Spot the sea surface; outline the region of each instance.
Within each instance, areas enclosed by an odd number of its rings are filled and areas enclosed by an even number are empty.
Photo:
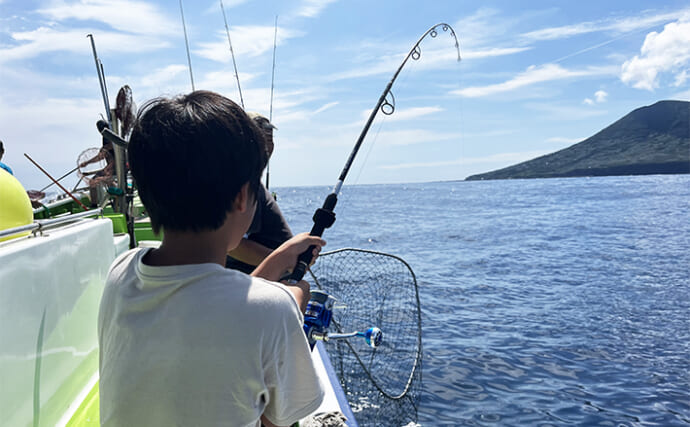
[[[336,210],[337,222],[323,233],[329,248],[354,247],[387,252],[404,258],[414,270],[418,280],[423,317],[423,391],[418,413],[418,425],[495,425],[690,426],[690,175],[548,179],[344,186]],[[331,187],[276,188],[279,203],[294,232],[309,231],[314,210],[322,204]]]

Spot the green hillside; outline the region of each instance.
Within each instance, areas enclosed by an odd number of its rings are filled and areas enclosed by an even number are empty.
[[[660,101],[650,106],[642,107],[633,111],[601,131],[583,141],[562,150],[498,170],[470,176],[465,180],[504,179],[620,175],[667,174],[690,173],[690,102],[680,101]]]

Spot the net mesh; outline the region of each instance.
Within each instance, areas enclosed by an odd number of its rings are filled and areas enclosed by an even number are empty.
[[[77,158],[78,176],[91,187],[99,185],[111,185],[114,181],[114,169],[113,156],[111,152],[104,148],[90,148],[83,151]]]
[[[384,253],[359,249],[341,249],[321,254],[311,271],[316,287],[327,292],[337,299],[333,313],[332,328],[340,332],[363,331],[374,325],[383,331],[383,341],[377,349],[370,348],[362,339],[337,340],[329,341],[325,346],[359,425],[364,426],[375,425],[400,426],[417,421],[417,409],[421,391],[422,361],[422,335],[420,305],[416,278],[410,266],[401,258]]]

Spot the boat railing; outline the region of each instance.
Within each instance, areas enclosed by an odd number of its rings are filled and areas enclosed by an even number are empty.
[[[31,224],[0,230],[0,238],[22,233],[27,232],[31,232],[34,236],[51,227],[62,225],[84,218],[103,215],[103,211],[100,207],[86,211],[67,215],[50,219],[40,220],[36,220]]]

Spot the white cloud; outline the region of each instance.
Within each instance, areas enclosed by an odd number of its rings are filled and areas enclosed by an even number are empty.
[[[461,49],[466,46],[471,46],[475,49],[482,49],[487,46],[496,46],[498,43],[503,44],[506,39],[506,34],[515,34],[514,28],[522,25],[532,12],[523,9],[518,13],[505,14],[504,12],[498,9],[485,7],[481,7],[472,14],[468,16],[463,13],[463,18],[458,20],[452,25],[454,29],[458,31],[458,36],[460,39]],[[515,43],[511,36],[510,43]]]
[[[318,114],[331,108],[339,104],[339,102],[335,101],[337,102],[331,102],[326,104],[314,111],[314,114]]]
[[[246,55],[251,57],[255,57],[273,49],[274,43],[275,26],[233,26],[230,31],[230,38],[232,42],[233,50],[236,59],[241,56]],[[195,54],[211,60],[224,63],[228,63],[232,61],[232,57],[230,53],[227,34],[224,30],[217,32],[217,41],[197,43],[202,48],[193,50]],[[276,44],[279,45],[288,39],[302,36],[304,32],[278,27],[276,37]]]
[[[172,64],[165,67],[154,70],[142,76],[140,83],[144,87],[166,87],[171,82],[188,73],[188,66],[183,64]]]
[[[531,40],[552,40],[562,38],[570,37],[581,34],[599,30],[601,29],[595,25],[597,23],[589,22],[575,24],[557,27],[553,27],[537,30],[522,34],[522,37]]]
[[[179,33],[179,23],[166,17],[165,12],[151,3],[128,0],[83,0],[68,3],[61,0],[53,0],[48,7],[38,10],[39,13],[53,20],[62,21],[73,19],[85,21],[90,20],[104,23],[117,30],[128,32],[134,34],[146,34],[159,36],[164,35],[174,35]]]
[[[606,31],[612,31],[618,33],[626,33],[631,31],[640,30],[672,20],[678,19],[682,15],[688,12],[688,10],[682,10],[674,12],[660,14],[618,18],[586,22],[563,26],[546,28],[522,34],[522,37],[528,40],[552,40],[571,37],[578,35],[595,32]]]
[[[335,73],[325,77],[326,81],[335,81],[384,74],[392,75],[409,53],[413,45],[408,45],[405,51],[400,50],[394,54],[389,53],[378,55],[370,62],[360,62],[353,69]],[[439,48],[437,39],[433,41],[435,47],[431,48],[423,43],[421,57],[416,61],[411,56],[407,63],[408,67],[414,64],[417,70],[430,70],[457,67],[458,52],[454,45],[454,39],[440,41],[443,47]],[[480,52],[475,56],[471,53],[461,52],[462,58],[496,56],[515,53],[514,50],[491,49],[486,51]],[[386,45],[373,46],[369,44],[368,49],[373,50],[377,49],[390,51],[390,47]]]
[[[361,63],[352,69],[332,74],[326,77],[326,81],[334,81],[372,76],[382,74],[392,74],[400,65],[412,47],[411,45],[405,48],[407,51],[377,56],[374,63]],[[423,44],[422,55],[418,61],[410,59],[407,64],[415,63],[419,70],[426,70],[443,69],[457,66],[458,53],[454,46],[452,38],[445,46],[432,49]],[[515,54],[532,49],[528,47],[494,48],[490,48],[475,50],[463,50],[461,45],[460,54],[463,60],[497,57]],[[374,46],[368,44],[367,49],[389,49],[388,45]],[[442,46],[445,40],[439,42]]]
[[[297,10],[295,15],[299,16],[311,18],[318,16],[321,12],[324,9],[330,4],[335,2],[338,0],[304,0]]]
[[[0,62],[6,62],[32,58],[51,52],[68,52],[81,54],[89,49],[87,34],[94,34],[99,53],[116,52],[139,53],[168,47],[170,43],[164,37],[177,35],[179,24],[165,16],[165,13],[152,4],[128,0],[83,0],[70,3],[60,0],[56,0],[35,12],[47,18],[51,22],[31,30],[11,33],[10,36],[14,43],[6,43],[0,46]],[[105,30],[99,27],[104,23],[112,29]],[[83,26],[75,25],[73,21],[82,21]]]
[[[323,101],[324,91],[317,87],[310,87],[296,90],[275,92],[273,106],[273,122],[281,131],[282,136],[291,127],[296,128],[300,143],[307,138],[302,129],[315,126],[309,121],[315,116],[335,106],[338,102],[327,103],[315,109],[307,107]],[[258,112],[268,117],[270,106],[270,87],[248,91],[248,93],[243,92],[248,109]],[[294,140],[292,146],[300,146]],[[319,124],[320,129],[324,124],[321,120]]]
[[[472,50],[465,52],[461,52],[462,58],[465,59],[473,59],[493,57],[497,57],[501,56],[510,55],[523,52],[531,49],[531,47],[515,47],[511,48],[491,48],[480,50]]]
[[[590,98],[586,98],[583,102],[587,105],[593,105],[596,103],[601,103],[605,102],[608,96],[608,93],[602,90],[599,90],[594,93],[594,101]]]
[[[608,67],[590,67],[578,70],[570,70],[562,67],[556,64],[547,64],[539,66],[531,66],[525,71],[519,74],[510,80],[500,83],[484,86],[477,86],[453,91],[450,93],[466,97],[482,97],[515,90],[528,86],[544,82],[582,77],[596,76],[601,75],[612,74],[612,70]]]
[[[222,0],[224,10],[227,10],[245,3],[249,0]],[[219,11],[220,7],[220,1],[212,1],[209,5],[203,12],[203,14],[215,14]]]
[[[597,90],[594,95],[596,102],[599,103],[605,102],[608,96],[608,93],[602,90]]]
[[[623,63],[620,77],[623,82],[636,88],[652,91],[659,86],[659,74],[667,72],[675,74],[676,82],[684,82],[687,68],[690,64],[690,19],[686,18],[666,25],[661,33],[652,32],[647,35],[641,49],[640,54]]]
[[[12,38],[19,43],[14,46],[0,48],[0,63],[37,57],[43,53],[63,51],[81,54],[90,49],[89,41],[86,36],[94,31],[87,29],[73,29],[66,31],[62,31],[46,27],[41,27],[32,31],[11,33]],[[153,37],[107,32],[99,32],[96,42],[99,53],[106,52],[144,52],[168,46],[168,43]]]
[[[397,121],[408,121],[420,117],[441,112],[444,111],[443,108],[437,107],[415,107],[401,110],[396,109],[392,115],[381,114],[381,111],[378,113],[380,117],[385,117],[385,120],[394,122]],[[369,117],[371,110],[367,110],[362,113],[362,118],[365,119]]]
[[[683,70],[681,73],[677,74],[673,86],[678,87],[683,86],[690,76],[690,74],[687,70]]]
[[[233,91],[237,91],[237,79],[235,76],[234,69],[228,66],[226,70],[206,72],[200,80],[199,87],[214,88],[215,91],[223,92],[229,89]],[[238,77],[242,86],[247,86],[247,84],[255,79],[256,74],[238,72]]]
[[[330,82],[334,81],[371,76],[386,73],[392,74],[402,61],[405,56],[397,55],[387,55],[382,57],[376,64],[361,64],[353,69],[332,74],[324,78]]]

